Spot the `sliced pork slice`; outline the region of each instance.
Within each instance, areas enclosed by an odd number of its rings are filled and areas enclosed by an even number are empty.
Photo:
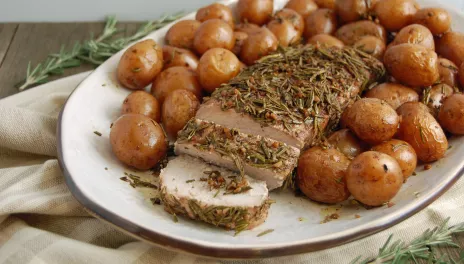
[[[296,166],[300,151],[296,148],[265,137],[244,134],[237,130],[232,129],[210,122],[197,119],[192,119],[179,134],[175,147],[176,154],[186,154],[201,158],[207,162],[233,170],[237,171],[242,169],[249,176],[266,182],[267,186],[270,190],[280,187]]]
[[[192,219],[206,222],[215,225],[239,231],[252,228],[264,222],[267,217],[270,204],[265,182],[256,180],[247,176],[243,177],[232,171],[209,164],[199,159],[184,155],[180,155],[169,162],[166,168],[161,171],[160,178],[160,196],[166,211],[172,214],[184,215]]]

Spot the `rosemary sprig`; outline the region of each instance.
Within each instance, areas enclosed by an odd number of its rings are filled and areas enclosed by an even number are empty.
[[[369,258],[362,260],[360,255],[349,264],[387,263],[418,263],[417,259],[423,259],[431,261],[430,263],[444,263],[442,259],[436,257],[436,252],[433,251],[433,247],[442,246],[454,247],[459,248],[457,244],[453,242],[451,235],[464,232],[464,222],[451,227],[448,226],[449,217],[441,225],[431,230],[427,229],[423,234],[413,240],[408,244],[401,240],[392,241],[393,235],[390,235],[385,244],[380,248],[377,256],[373,258]],[[457,263],[451,261],[449,263]]]
[[[111,16],[107,18],[105,26],[100,36],[96,38],[92,38],[81,43],[76,43],[70,51],[66,51],[63,46],[58,54],[50,54],[44,62],[37,64],[33,69],[30,61],[28,64],[25,80],[15,86],[21,91],[33,85],[46,83],[51,75],[59,75],[63,74],[65,68],[79,67],[83,62],[92,64],[99,65],[114,54],[119,51],[132,42],[142,38],[152,31],[158,29],[179,18],[183,13],[179,12],[172,15],[167,15],[155,21],[148,22],[141,26],[134,35],[115,39],[112,38],[121,31],[117,29],[117,21],[115,17]]]

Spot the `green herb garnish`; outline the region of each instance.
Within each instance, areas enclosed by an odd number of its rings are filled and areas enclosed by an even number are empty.
[[[93,133],[98,136],[102,136],[102,134],[100,132],[96,131],[93,132]]]
[[[257,237],[260,237],[273,232],[275,230],[273,229],[270,229],[266,230],[258,234]]]

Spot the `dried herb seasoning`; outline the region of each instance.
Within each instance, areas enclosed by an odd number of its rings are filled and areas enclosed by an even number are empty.
[[[134,175],[126,172],[123,174],[127,175],[125,177],[121,177],[120,180],[124,181],[129,183],[131,187],[135,188],[140,187],[150,188],[154,189],[158,189],[158,186],[146,181],[140,180],[140,176]]]

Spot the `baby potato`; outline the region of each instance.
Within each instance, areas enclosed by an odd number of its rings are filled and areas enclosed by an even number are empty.
[[[273,0],[239,0],[236,7],[238,16],[240,22],[247,22],[256,24],[260,26],[266,24],[270,20],[273,13],[273,4],[274,6]]]
[[[380,60],[383,60],[383,58],[386,48],[385,42],[377,37],[371,36],[364,36],[354,43],[353,47],[354,47],[364,52],[369,54],[374,57],[375,57]]]
[[[459,70],[459,78],[461,86],[464,87],[464,62],[463,62],[460,67]]]
[[[194,37],[196,32],[200,26],[201,22],[194,20],[181,20],[173,25],[166,34],[165,38],[166,44],[172,46],[191,50],[193,49]]]
[[[337,29],[338,25],[337,18],[335,11],[331,9],[318,9],[307,16],[305,20],[304,33],[304,37],[308,39],[316,35],[321,34],[326,34],[330,35],[334,34]]]
[[[233,14],[230,8],[229,7],[219,3],[214,3],[197,10],[196,16],[196,20],[203,22],[210,19],[220,19],[224,21],[229,24],[233,29],[234,27],[234,19]]]
[[[274,34],[270,30],[266,28],[262,28],[260,31],[250,35],[245,41],[242,48],[240,55],[241,59],[245,64],[250,65],[260,58],[269,54],[276,50],[278,46],[278,41]]]
[[[189,50],[187,50],[167,45],[163,47],[164,69],[177,66],[184,66],[193,70],[196,70],[198,63],[198,59],[197,57],[194,53]]]
[[[138,114],[125,114],[118,118],[113,124],[110,134],[110,140],[113,152],[120,161],[127,165],[140,170],[147,170],[155,166],[160,160],[166,156],[168,145],[163,129],[157,122],[146,116]]]
[[[396,36],[394,40],[389,46],[393,46],[405,43],[416,44],[423,46],[428,49],[434,51],[435,49],[435,45],[434,38],[432,34],[429,29],[424,26],[417,24],[412,24],[401,29]]]
[[[373,147],[372,151],[382,152],[392,157],[397,161],[401,168],[404,179],[406,181],[408,177],[412,175],[417,165],[417,156],[415,151],[412,146],[408,143],[404,141],[396,139],[391,139]]]
[[[346,45],[351,46],[361,39],[362,37],[367,36],[373,36],[378,38],[386,42],[387,38],[387,34],[385,30],[382,26],[371,21],[365,20],[361,20],[363,21],[359,21],[347,24],[341,27],[336,31],[335,36],[342,41]]]
[[[160,113],[161,109],[158,100],[152,95],[144,91],[135,91],[128,95],[124,101],[122,107],[122,115],[127,114],[139,114],[144,115],[156,121],[156,122],[160,122]]]
[[[459,70],[457,66],[451,61],[447,59],[443,58],[439,58],[438,61],[438,68],[440,81],[450,86],[450,87],[454,87],[458,86],[458,72]]]
[[[446,32],[442,37],[437,40],[436,46],[436,50],[438,54],[445,58],[450,60],[457,65],[461,65],[464,61],[464,33],[456,32]]]
[[[374,11],[381,24],[385,27],[385,29],[391,32],[397,32],[402,28],[412,23],[415,15],[420,7],[415,0],[381,0],[374,6]]]
[[[441,8],[425,8],[418,10],[413,19],[414,23],[421,24],[427,27],[431,31],[433,35],[440,35],[446,32],[450,29],[451,23],[451,18],[449,14],[445,9]]]
[[[267,24],[267,28],[273,33],[282,47],[287,47],[294,44],[299,42],[301,38],[301,33],[300,33],[296,30],[292,24],[292,23],[287,20],[283,20],[279,19],[280,20],[272,20]]]
[[[343,123],[362,140],[372,145],[374,145],[390,139],[394,136],[398,128],[399,120],[398,114],[395,111],[390,105],[383,101],[375,98],[363,98],[357,101],[344,111],[341,118]]]
[[[419,101],[419,97],[418,93],[414,90],[408,87],[395,83],[382,83],[369,90],[365,95],[365,97],[370,98],[375,98],[383,100],[389,104],[395,111],[398,107],[407,102],[415,102]]]
[[[154,81],[151,88],[151,92],[158,100],[162,105],[168,94],[169,94],[175,90],[183,89],[192,92],[200,101],[202,97],[202,89],[200,85],[195,72],[186,67],[176,66],[167,69],[160,73],[158,77]]]
[[[299,188],[307,197],[315,201],[330,204],[341,202],[347,199],[350,195],[346,186],[345,175],[350,162],[348,158],[336,149],[323,149],[320,147],[314,147],[305,151],[300,157],[298,163],[296,180]]]
[[[317,4],[312,0],[289,0],[285,6],[285,8],[288,8],[294,10],[300,14],[303,18],[307,16],[318,8]]]
[[[190,119],[194,117],[200,105],[199,101],[195,95],[189,91],[185,90],[176,90],[171,93],[166,97],[165,101],[162,106],[162,122],[166,132],[168,136],[171,140],[176,140],[178,131],[182,129]]]
[[[208,50],[214,48],[224,48],[229,50],[233,49],[235,42],[234,33],[231,27],[227,23],[222,20],[218,19],[211,19],[202,23],[198,29],[195,35],[194,40],[194,47],[195,51],[199,54],[204,54]]]
[[[335,8],[335,0],[314,0],[314,1],[320,9],[321,8],[326,8],[334,10]]]
[[[301,34],[302,36],[305,26],[305,22],[303,18],[299,13],[292,9],[284,8],[275,13],[274,18],[274,20],[286,20],[290,22],[299,33],[301,37]]]
[[[343,48],[344,46],[343,42],[333,36],[325,34],[319,34],[314,36],[307,41],[307,44],[318,45],[324,45],[328,47],[334,47]]]
[[[328,138],[328,143],[335,148],[348,157],[348,158],[352,159],[362,153],[366,148],[365,144],[358,138],[348,129],[342,129],[335,132]]]
[[[440,109],[442,105],[443,100],[447,97],[448,97],[454,93],[454,89],[446,84],[442,83],[441,84],[437,84],[426,90],[427,92],[424,94],[425,98],[423,98],[422,102],[425,102],[428,107],[429,107],[430,111],[431,114],[436,118]]]
[[[464,135],[464,94],[453,94],[444,100],[438,116],[439,124],[445,129],[453,134],[460,135]]]
[[[428,109],[424,104],[417,102],[407,102],[398,108],[397,112],[400,116],[401,122],[396,137],[409,143],[415,150],[419,160],[426,162],[430,162],[438,160],[442,158],[448,148],[448,141],[442,129],[433,116],[429,113]]]
[[[438,59],[436,53],[418,44],[400,44],[388,48],[385,53],[384,58],[384,64],[389,73],[398,81],[412,87],[419,86],[431,86],[439,79],[438,66]]]
[[[235,44],[232,50],[233,53],[238,56],[240,53],[243,45],[246,39],[248,38],[248,34],[244,32],[240,32],[236,31],[235,33],[234,31],[235,43]]]
[[[245,23],[241,23],[236,25],[235,27],[235,31],[238,32],[243,32],[249,35],[259,32],[262,28],[259,26],[258,25],[246,22]]]
[[[357,21],[368,17],[368,12],[372,6],[367,6],[370,1],[360,0],[335,0],[335,9],[342,23],[348,23]]]
[[[159,74],[163,66],[163,55],[161,47],[152,39],[148,39],[134,44],[125,51],[120,60],[117,69],[117,77],[120,83],[125,87],[131,89],[142,89],[152,82],[155,77]]]
[[[348,189],[356,200],[366,205],[373,206],[380,206],[389,201],[398,193],[403,183],[404,179],[401,168],[397,161],[392,157],[383,153],[375,151],[368,151],[359,155],[352,161],[347,170],[346,179]]]
[[[234,77],[240,72],[240,62],[236,56],[231,51],[224,49],[219,48],[215,48],[207,51],[200,59],[197,71],[199,81],[201,85],[207,92],[211,93],[222,84],[227,82]]]

